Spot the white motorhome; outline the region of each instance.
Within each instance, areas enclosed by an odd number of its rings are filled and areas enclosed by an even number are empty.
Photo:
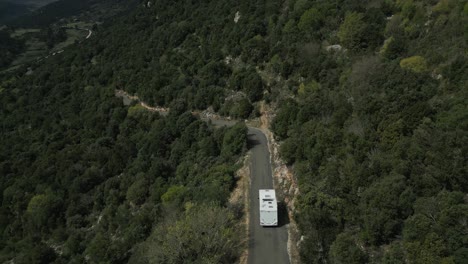
[[[278,224],[277,199],[276,201],[275,189],[261,189],[259,190],[260,212],[260,225],[263,226],[277,226]]]

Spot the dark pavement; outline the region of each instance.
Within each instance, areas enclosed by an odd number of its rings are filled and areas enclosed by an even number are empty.
[[[288,235],[286,226],[286,222],[280,214],[278,217],[280,222],[278,227],[262,227],[259,223],[259,210],[258,189],[273,189],[273,184],[272,173],[270,161],[270,156],[265,135],[260,130],[249,127],[248,134],[249,146],[251,153],[251,159],[250,170],[251,176],[250,199],[249,243],[248,264],[277,264],[289,263],[289,258],[287,250],[287,245]],[[278,198],[278,190],[276,192]],[[278,208],[282,207],[279,204]]]

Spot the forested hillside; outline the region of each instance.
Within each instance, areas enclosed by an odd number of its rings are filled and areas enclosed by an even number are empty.
[[[15,72],[3,73],[1,84],[1,118],[0,189],[2,194],[0,216],[0,262],[12,260],[16,263],[76,263],[91,262],[126,263],[135,251],[132,263],[154,259],[203,258],[214,263],[231,263],[238,256],[241,239],[236,231],[238,210],[226,208],[226,202],[235,183],[234,176],[237,167],[236,163],[246,147],[246,127],[242,124],[229,128],[216,129],[194,117],[188,110],[188,100],[173,98],[169,115],[163,118],[136,105],[124,106],[114,95],[115,86],[101,84],[96,75],[98,65],[90,61],[100,50],[91,42],[75,45],[62,54],[51,58],[41,65],[32,65],[33,69],[26,76],[24,68]],[[144,242],[154,229],[155,235],[167,228],[172,232],[180,232],[189,240],[206,237],[217,244],[187,247],[187,252],[161,251],[145,250]],[[211,216],[210,232],[199,230],[197,225],[187,226],[183,223],[202,219],[207,215]],[[170,241],[163,240],[161,246],[167,248]],[[215,255],[215,250],[224,253]],[[200,250],[206,250],[205,257]],[[147,241],[153,245],[158,242]]]
[[[263,100],[276,110],[272,129],[281,144],[281,156],[292,167],[299,184],[300,193],[294,215],[303,236],[300,245],[302,263],[465,263],[468,258],[467,148],[468,144],[467,77],[468,4],[466,0],[284,1],[160,1],[143,1],[134,10],[99,25],[90,39],[72,45],[61,54],[1,75],[0,90],[1,151],[0,156],[0,262],[12,260],[16,263],[198,263],[234,263],[242,245],[237,226],[238,212],[225,204],[234,185],[235,164],[245,150],[246,128],[242,123],[230,128],[216,129],[192,116],[189,110],[203,110],[210,106],[221,114],[241,118],[255,117],[258,113],[258,102]],[[163,117],[135,105],[125,106],[113,95],[116,88],[138,96],[148,104],[170,107],[170,115]],[[186,250],[176,250],[180,242]]]
[[[11,77],[2,83],[1,110],[2,131],[1,144],[1,180],[0,185],[2,192],[0,261],[13,260],[17,263],[81,263],[85,261],[98,262],[123,263],[127,261],[135,245],[146,238],[153,227],[165,221],[169,215],[174,222],[178,219],[175,215],[189,202],[203,209],[190,212],[191,217],[198,217],[198,213],[208,211],[215,215],[222,214],[229,222],[216,223],[211,227],[228,232],[236,226],[227,215],[234,213],[217,207],[224,205],[234,182],[235,161],[245,148],[245,126],[240,125],[227,129],[214,129],[187,112],[183,101],[175,102],[169,115],[165,118],[136,106],[124,107],[111,88],[84,86],[80,79],[90,77],[86,70],[72,69],[72,60],[85,50],[77,48],[74,52],[36,70],[33,76],[17,78]],[[222,256],[229,260],[237,253],[236,248],[232,248],[233,255]],[[52,69],[56,65],[61,65],[59,70]]]
[[[286,59],[294,62],[289,80],[296,80],[290,87],[294,89],[292,98],[282,100],[273,126],[276,136],[283,141],[281,152],[284,159],[293,166],[301,193],[297,206],[296,219],[305,238],[301,247],[302,260],[306,263],[464,263],[468,260],[467,239],[468,199],[467,148],[468,139],[467,78],[468,74],[467,53],[467,24],[468,6],[465,1],[444,1],[372,1],[348,1],[338,9],[332,2],[297,1],[293,8],[299,13],[290,17],[283,28],[296,41]],[[327,47],[325,43],[341,45]]]

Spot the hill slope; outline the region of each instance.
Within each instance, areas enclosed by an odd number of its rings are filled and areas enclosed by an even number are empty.
[[[36,260],[64,262],[73,261],[147,262],[188,258],[196,262],[198,252],[206,252],[206,261],[230,263],[237,257],[237,249],[224,255],[196,243],[186,251],[171,250],[154,252],[151,248],[175,248],[173,236],[191,242],[184,234],[202,236],[207,233],[193,225],[202,219],[195,211],[216,215],[226,213],[225,202],[233,183],[233,164],[245,145],[245,128],[240,125],[229,130],[215,130],[194,119],[185,110],[213,108],[222,114],[245,118],[256,116],[257,101],[264,100],[276,109],[272,130],[281,142],[281,156],[293,167],[300,191],[294,214],[302,233],[301,258],[304,263],[462,263],[466,261],[467,178],[467,44],[468,4],[464,1],[445,0],[437,1],[205,1],[201,2],[146,1],[131,12],[98,27],[92,38],[39,65],[32,65],[32,76],[25,69],[2,75],[1,92],[2,146],[13,145],[0,156],[2,203],[2,260],[10,260],[19,252],[15,262]],[[166,118],[147,114],[136,106],[126,107],[113,97],[114,89],[122,89],[141,98],[150,105],[169,106],[173,112]],[[212,224],[225,231],[221,241],[237,241],[228,227],[236,220],[234,215],[225,222],[214,216]]]

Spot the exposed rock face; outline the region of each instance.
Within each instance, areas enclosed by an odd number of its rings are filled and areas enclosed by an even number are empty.
[[[237,23],[241,17],[240,13],[241,12],[237,11],[234,18],[234,22]]]
[[[338,52],[342,50],[342,46],[338,44],[334,44],[336,45],[330,45],[325,48],[326,50],[326,51],[330,52],[331,51]]]

